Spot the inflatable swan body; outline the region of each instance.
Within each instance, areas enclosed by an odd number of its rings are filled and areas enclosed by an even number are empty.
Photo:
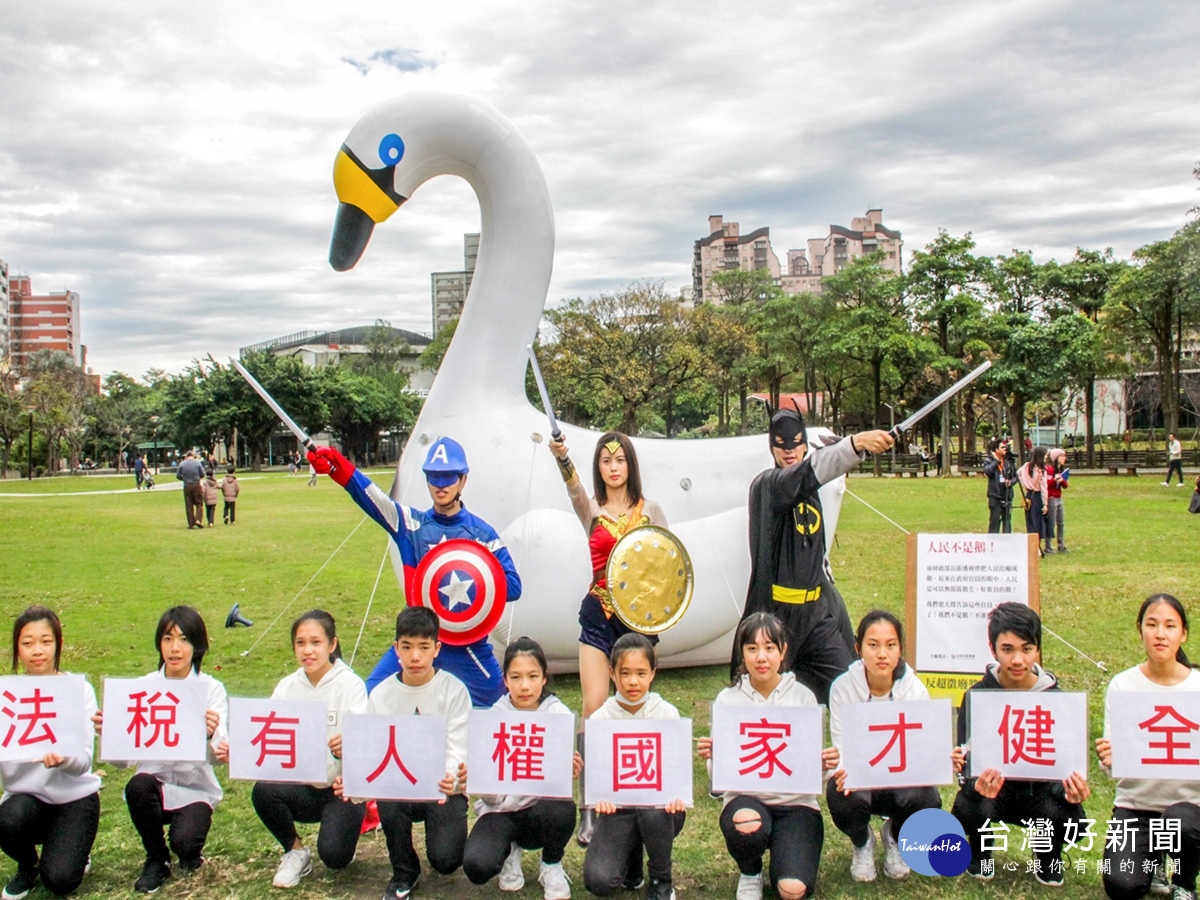
[[[523,597],[509,605],[492,638],[499,646],[524,633],[540,641],[558,670],[577,665],[578,609],[591,581],[585,534],[572,510],[549,446],[547,418],[526,399],[527,346],[535,339],[551,275],[555,234],[552,208],[542,171],[520,132],[495,109],[479,100],[452,95],[417,94],[398,98],[365,115],[348,135],[335,163],[335,184],[340,202],[330,252],[330,264],[341,272],[354,266],[365,249],[374,225],[385,220],[425,182],[439,175],[459,175],[473,187],[481,207],[481,236],[474,278],[455,334],[399,465],[392,495],[400,502],[426,509],[430,502],[421,469],[430,442],[449,435],[464,445],[471,469],[464,497],[470,509],[494,525],[509,547],[523,580]],[[671,528],[689,550],[695,573],[695,594],[685,617],[663,636],[659,651],[668,666],[727,662],[746,593],[750,563],[747,534],[747,489],[754,475],[772,465],[765,435],[694,441],[635,439],[644,490],[665,509]],[[562,429],[584,482],[588,486],[596,432],[564,424]],[[834,534],[845,481],[840,479],[821,489],[828,537]],[[401,585],[404,577],[393,545],[393,560]],[[832,433],[814,427],[809,434],[816,440]]]

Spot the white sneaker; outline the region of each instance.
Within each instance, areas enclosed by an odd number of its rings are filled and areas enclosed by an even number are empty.
[[[512,892],[521,891],[525,884],[521,863],[523,849],[515,842],[510,845],[510,852],[504,863],[498,878],[498,886],[501,891]]]
[[[736,900],[762,900],[763,896],[763,875],[760,873],[756,875],[740,875],[736,896]]]
[[[544,900],[569,900],[571,893],[569,885],[569,879],[564,870],[561,863],[549,864],[541,862],[538,880],[544,890]]]
[[[1169,482],[1165,481],[1161,482],[1160,484],[1163,486],[1169,486]]]
[[[306,846],[286,852],[282,858],[273,881],[274,888],[292,888],[298,885],[302,877],[309,875],[312,871],[311,852]]]
[[[880,834],[885,850],[884,872],[887,877],[894,880],[905,880],[910,873],[910,869],[901,856],[896,838],[892,833],[892,820],[888,819],[882,826]]]
[[[850,871],[853,880],[857,882],[873,882],[876,878],[876,867],[874,856],[876,841],[873,829],[868,828],[868,840],[863,847],[853,847],[853,853]]]

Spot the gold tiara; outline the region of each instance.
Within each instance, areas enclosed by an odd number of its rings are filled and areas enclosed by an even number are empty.
[[[622,443],[618,440],[611,440],[604,445],[605,449],[607,449],[610,455],[615,455],[618,450],[622,449]]]

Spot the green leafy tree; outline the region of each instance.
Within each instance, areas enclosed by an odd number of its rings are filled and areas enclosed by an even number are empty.
[[[459,320],[455,318],[440,329],[432,341],[418,357],[418,364],[422,370],[437,372],[454,336]]]
[[[691,313],[690,338],[705,366],[705,379],[713,390],[717,416],[717,433],[722,436],[729,435],[731,419],[731,401],[735,394],[744,397],[741,388],[745,383],[746,364],[755,351],[754,335],[747,326],[747,310],[740,306],[719,307],[712,304],[702,304]]]
[[[123,373],[113,372],[105,378],[102,395],[96,399],[95,410],[96,425],[100,432],[110,439],[109,446],[113,449],[119,466],[127,447],[145,435],[151,413],[148,401],[152,392],[150,387]]]
[[[371,375],[361,374],[341,366],[326,368],[323,397],[328,409],[328,430],[339,440],[352,462],[367,461],[374,450],[380,432],[403,426],[411,427],[416,419],[418,401],[415,396],[398,391],[388,384]]]

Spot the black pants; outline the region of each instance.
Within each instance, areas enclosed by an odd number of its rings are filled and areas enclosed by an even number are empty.
[[[49,804],[31,795],[13,793],[0,807],[0,849],[17,863],[19,872],[29,873],[39,869],[42,882],[49,891],[60,896],[71,893],[79,886],[97,833],[100,811],[99,794],[94,793],[81,799],[62,804]],[[40,844],[43,848],[40,864],[36,847]]]
[[[607,896],[620,888],[633,862],[631,854],[642,843],[645,847],[650,878],[664,882],[672,881],[672,849],[674,837],[682,830],[687,815],[683,812],[670,813],[658,808],[619,808],[615,813],[598,815],[591,839],[586,851],[584,866],[584,883],[587,890],[598,896]]]
[[[364,803],[345,802],[335,796],[332,788],[319,788],[305,784],[256,782],[252,790],[252,804],[259,817],[286,852],[292,850],[297,836],[295,823],[320,823],[317,845],[318,856],[327,868],[335,870],[343,868],[353,860],[366,808]]]
[[[512,812],[490,812],[478,818],[467,839],[462,867],[470,882],[479,885],[486,883],[499,874],[514,842],[528,850],[542,849],[542,862],[553,864],[561,862],[576,823],[576,808],[573,800],[543,798],[526,808]]]
[[[1008,534],[1012,532],[1011,519],[1011,502],[1007,502],[994,498],[988,497],[989,511],[989,533],[1003,533]]]
[[[162,828],[167,825],[170,848],[183,861],[195,862],[200,859],[212,818],[212,808],[206,803],[198,802],[173,810],[164,810],[162,783],[151,774],[140,773],[133,776],[125,787],[125,798],[132,821],[141,838],[148,862],[170,862],[170,856]]]
[[[830,815],[836,827],[850,838],[855,847],[861,847],[868,843],[871,815],[888,816],[891,820],[891,834],[898,839],[900,830],[911,815],[920,810],[930,808],[941,808],[941,798],[935,787],[917,787],[886,790],[863,790],[853,791],[847,796],[837,789],[832,779],[828,782],[826,797]]]
[[[234,523],[235,519],[235,513],[236,501],[224,501],[223,516],[227,523]]]
[[[1063,796],[1063,789],[1060,783],[1007,779],[996,798],[989,799],[977,792],[972,779],[958,791],[951,812],[962,824],[971,847],[974,861],[990,857],[991,851],[982,851],[982,837],[979,832],[985,821],[1015,823],[1027,819],[1044,818],[1050,821],[1052,829],[1051,852],[1033,854],[1040,860],[1043,873],[1050,873],[1050,863],[1060,859],[1065,839],[1066,822],[1071,819],[1080,820],[1085,815],[1081,805],[1068,803]]]
[[[1110,849],[1107,843],[1104,852],[1104,857],[1111,869],[1103,877],[1105,891],[1111,900],[1138,900],[1149,892],[1153,871],[1144,871],[1146,860],[1162,865],[1163,851],[1150,851],[1149,822],[1156,819],[1178,819],[1180,823],[1180,854],[1171,854],[1178,859],[1181,868],[1172,875],[1172,884],[1194,891],[1200,866],[1200,808],[1191,803],[1181,802],[1167,807],[1162,813],[1133,810],[1114,807],[1111,817],[1113,821],[1131,819],[1136,821],[1136,829],[1120,851]],[[1120,863],[1131,860],[1133,872],[1122,872]]]
[[[377,801],[377,806],[395,880],[413,884],[421,871],[420,862],[412,842],[412,826],[414,822],[425,822],[426,840],[426,856],[431,866],[441,874],[451,874],[462,864],[467,835],[467,798],[460,793],[447,798],[443,805],[436,802]]]
[[[805,806],[766,805],[755,797],[737,796],[723,808],[719,822],[729,852],[742,875],[757,875],[762,873],[764,852],[770,851],[770,874],[773,885],[784,879],[796,879],[805,885],[807,898],[814,894],[824,835],[823,822],[820,812]],[[758,814],[761,825],[756,831],[740,832],[734,824],[734,815],[741,810],[752,810]]]
[[[1045,540],[1047,536],[1046,519],[1041,506],[1041,492],[1036,492],[1032,495],[1032,503],[1029,509],[1025,511],[1026,533],[1037,535],[1040,542]]]
[[[1179,483],[1183,484],[1184,479],[1181,459],[1173,459],[1169,461],[1169,467],[1165,481],[1169,484],[1172,473],[1177,473],[1179,478]]]

